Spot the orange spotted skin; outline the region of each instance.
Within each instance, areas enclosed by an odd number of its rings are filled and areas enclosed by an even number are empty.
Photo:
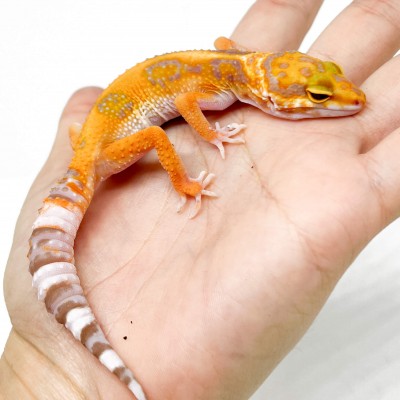
[[[70,137],[74,155],[67,171],[51,190],[34,223],[30,239],[29,270],[33,277],[33,286],[38,290],[38,298],[43,301],[47,310],[61,323],[110,371],[123,382],[138,400],[146,400],[146,395],[136,376],[113,349],[89,305],[80,282],[74,256],[74,241],[82,219],[92,199],[96,184],[131,165],[152,149],[156,150],[158,157],[181,201],[178,210],[182,209],[188,195],[196,200],[192,217],[199,213],[202,196],[216,196],[207,188],[215,175],[202,171],[197,179],[189,177],[182,162],[161,126],[165,122],[180,115],[204,140],[217,147],[224,158],[224,143],[244,143],[244,139],[236,136],[246,126],[236,123],[221,127],[218,123],[211,127],[202,110],[223,110],[238,100],[250,104],[275,117],[291,119],[328,117],[351,115],[361,110],[365,103],[365,95],[347,79],[336,64],[319,60],[298,52],[264,53],[250,51],[225,38],[219,38],[216,43],[217,51],[191,51],[171,53],[149,59],[128,70],[114,81],[100,96],[83,125],[75,124],[70,127]]]
[[[322,117],[327,110],[328,116],[345,115],[359,111],[365,102],[364,94],[344,77],[340,67],[331,62],[323,62],[298,52],[272,53],[248,52],[231,48],[227,50],[175,52],[149,59],[128,70],[114,81],[100,96],[83,127],[81,134],[77,136],[73,145],[76,152],[70,168],[80,172],[84,182],[86,176],[94,174],[96,182],[130,165],[152,148],[162,148],[166,151],[158,151],[160,162],[166,169],[176,190],[181,194],[192,194],[194,185],[200,191],[200,186],[189,181],[180,159],[171,146],[165,144],[166,139],[159,129],[152,129],[181,114],[206,141],[213,142],[219,135],[208,123],[202,114],[201,109],[224,109],[238,99],[251,104],[272,115],[290,119]],[[147,134],[136,134],[144,129]],[[327,100],[323,96],[330,96]]]
[[[122,170],[138,157],[155,146],[154,141],[148,139],[152,134],[152,129],[148,129],[146,135],[134,135],[144,129],[157,126],[179,115],[175,102],[180,94],[199,92],[204,94],[211,93],[222,93],[229,90],[233,82],[240,83],[237,77],[238,68],[231,64],[214,65],[218,60],[218,53],[213,51],[190,51],[164,55],[141,63],[130,69],[114,81],[103,93],[97,101],[86,121],[79,137],[74,145],[76,155],[71,164],[71,168],[82,172],[91,168],[93,163],[97,163],[97,179],[102,180],[112,173]],[[164,165],[170,164],[168,172],[172,171],[181,177],[186,176],[182,164],[170,147],[164,152],[159,153],[160,162]],[[207,123],[200,127],[200,134],[209,141],[215,138],[216,134]],[[232,54],[225,54],[223,58],[241,65],[243,61]],[[134,136],[135,140],[123,141],[110,148],[110,145],[129,136]]]

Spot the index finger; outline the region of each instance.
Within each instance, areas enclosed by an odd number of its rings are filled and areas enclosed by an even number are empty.
[[[312,55],[322,59],[333,59],[343,66],[347,76],[358,84],[362,82],[374,71],[394,55],[400,45],[400,0],[379,1],[367,0],[356,0],[351,3],[324,31],[312,46],[309,52]]]
[[[322,0],[304,0],[300,2],[296,0],[258,0],[254,4],[248,11],[239,24],[232,35],[232,39],[244,47],[256,50],[272,52],[298,48],[315,17],[322,3]]]

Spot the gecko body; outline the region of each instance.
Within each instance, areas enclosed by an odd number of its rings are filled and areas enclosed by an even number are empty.
[[[128,387],[138,400],[146,398],[143,390],[131,371],[113,349],[93,314],[82,289],[74,262],[74,240],[83,217],[92,199],[96,185],[111,175],[127,168],[149,151],[155,149],[161,164],[168,174],[172,184],[181,199],[179,209],[184,205],[187,196],[195,198],[195,215],[200,208],[202,196],[215,196],[207,188],[214,176],[202,171],[198,178],[189,178],[182,162],[161,126],[165,122],[180,115],[207,141],[216,146],[224,158],[224,143],[244,143],[243,139],[234,136],[244,128],[243,124],[233,123],[223,127],[211,127],[201,110],[223,110],[238,100],[256,107],[276,117],[290,119],[315,118],[351,115],[361,110],[365,103],[364,93],[346,79],[341,68],[331,62],[324,62],[299,52],[261,53],[242,49],[229,39],[221,38],[215,43],[218,50],[176,52],[149,59],[128,70],[114,81],[100,96],[83,125],[75,124],[69,129],[74,154],[66,173],[50,191],[34,223],[30,240],[29,267],[39,299],[44,301],[47,310],[75,336],[95,356]]]

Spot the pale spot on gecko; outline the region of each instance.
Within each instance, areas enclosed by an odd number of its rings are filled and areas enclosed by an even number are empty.
[[[300,69],[300,73],[304,76],[307,77],[307,78],[312,76],[312,72],[310,68],[306,67]]]

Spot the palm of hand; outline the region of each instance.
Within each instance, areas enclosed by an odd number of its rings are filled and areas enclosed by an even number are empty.
[[[241,105],[224,117],[246,122],[246,145],[227,145],[227,159],[222,162],[216,149],[198,139],[184,123],[169,128],[171,138],[186,163],[194,151],[194,165],[187,165],[193,176],[205,167],[218,175],[213,186],[221,196],[216,199],[205,199],[200,215],[192,221],[188,219],[189,209],[177,216],[174,209],[177,197],[154,155],[105,183],[99,190],[90,208],[77,240],[77,260],[90,302],[117,350],[135,365],[148,365],[159,387],[189,379],[189,393],[193,393],[193,384],[210,389],[225,379],[232,379],[232,368],[244,368],[255,373],[263,365],[271,369],[309,324],[338,277],[355,256],[355,249],[360,249],[377,229],[382,209],[362,157],[358,155],[360,146],[355,122],[352,118],[296,122],[281,121]],[[157,371],[154,375],[154,360],[157,360]],[[136,343],[147,343],[141,349]],[[199,380],[199,367],[203,371]]]

